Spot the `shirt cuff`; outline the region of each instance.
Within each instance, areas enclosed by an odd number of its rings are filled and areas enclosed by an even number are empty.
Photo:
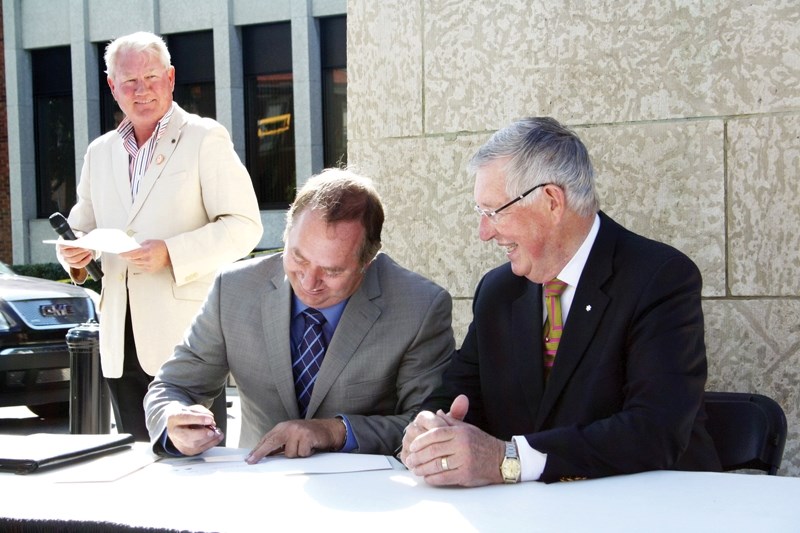
[[[348,453],[353,451],[358,448],[358,443],[352,430],[352,428],[348,419],[346,416],[340,414],[336,417],[342,420],[345,426],[346,432],[346,437],[345,442],[343,446],[339,451],[344,453]]]
[[[163,450],[167,455],[175,457],[183,457],[183,454],[176,448],[168,437],[167,429],[165,429],[160,437],[160,443]]]
[[[524,436],[514,436],[513,439],[516,444],[520,461],[521,471],[521,481],[537,481],[541,476],[545,467],[547,455],[538,451],[531,447],[527,440]]]

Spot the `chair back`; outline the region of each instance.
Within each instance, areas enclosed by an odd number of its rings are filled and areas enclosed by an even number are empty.
[[[724,471],[743,469],[758,469],[775,476],[781,463],[787,434],[787,423],[785,415],[779,404],[769,397],[760,394],[731,392],[714,392],[706,391],[704,399],[705,408],[707,415],[706,427],[713,440]]]

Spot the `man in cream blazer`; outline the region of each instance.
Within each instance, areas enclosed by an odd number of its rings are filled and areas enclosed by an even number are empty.
[[[126,117],[118,128],[93,141],[87,151],[77,191],[78,199],[67,220],[76,232],[88,233],[96,228],[115,228],[124,231],[142,245],[140,249],[120,254],[105,254],[100,257],[103,273],[100,307],[100,351],[103,373],[109,382],[118,430],[132,434],[140,440],[147,440],[142,401],[149,382],[172,351],[199,308],[218,268],[250,253],[262,235],[259,210],[249,174],[234,151],[228,132],[216,121],[187,113],[171,100],[175,74],[163,41],[152,34],[141,32],[112,41],[106,54],[110,88]],[[59,245],[60,260],[69,267],[72,278],[81,283],[87,276],[83,267],[91,257],[90,251]]]

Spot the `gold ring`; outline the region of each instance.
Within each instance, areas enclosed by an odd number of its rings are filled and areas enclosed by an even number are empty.
[[[447,462],[447,457],[442,457],[441,460],[441,466],[443,471],[445,471],[449,470],[448,461]]]

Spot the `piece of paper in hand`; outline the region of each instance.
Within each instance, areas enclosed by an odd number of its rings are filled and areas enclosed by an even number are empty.
[[[139,248],[140,246],[133,238],[121,230],[112,228],[98,228],[75,240],[69,241],[64,241],[63,239],[53,240],[43,240],[44,243],[66,244],[87,249],[92,250],[110,253],[122,253]]]

